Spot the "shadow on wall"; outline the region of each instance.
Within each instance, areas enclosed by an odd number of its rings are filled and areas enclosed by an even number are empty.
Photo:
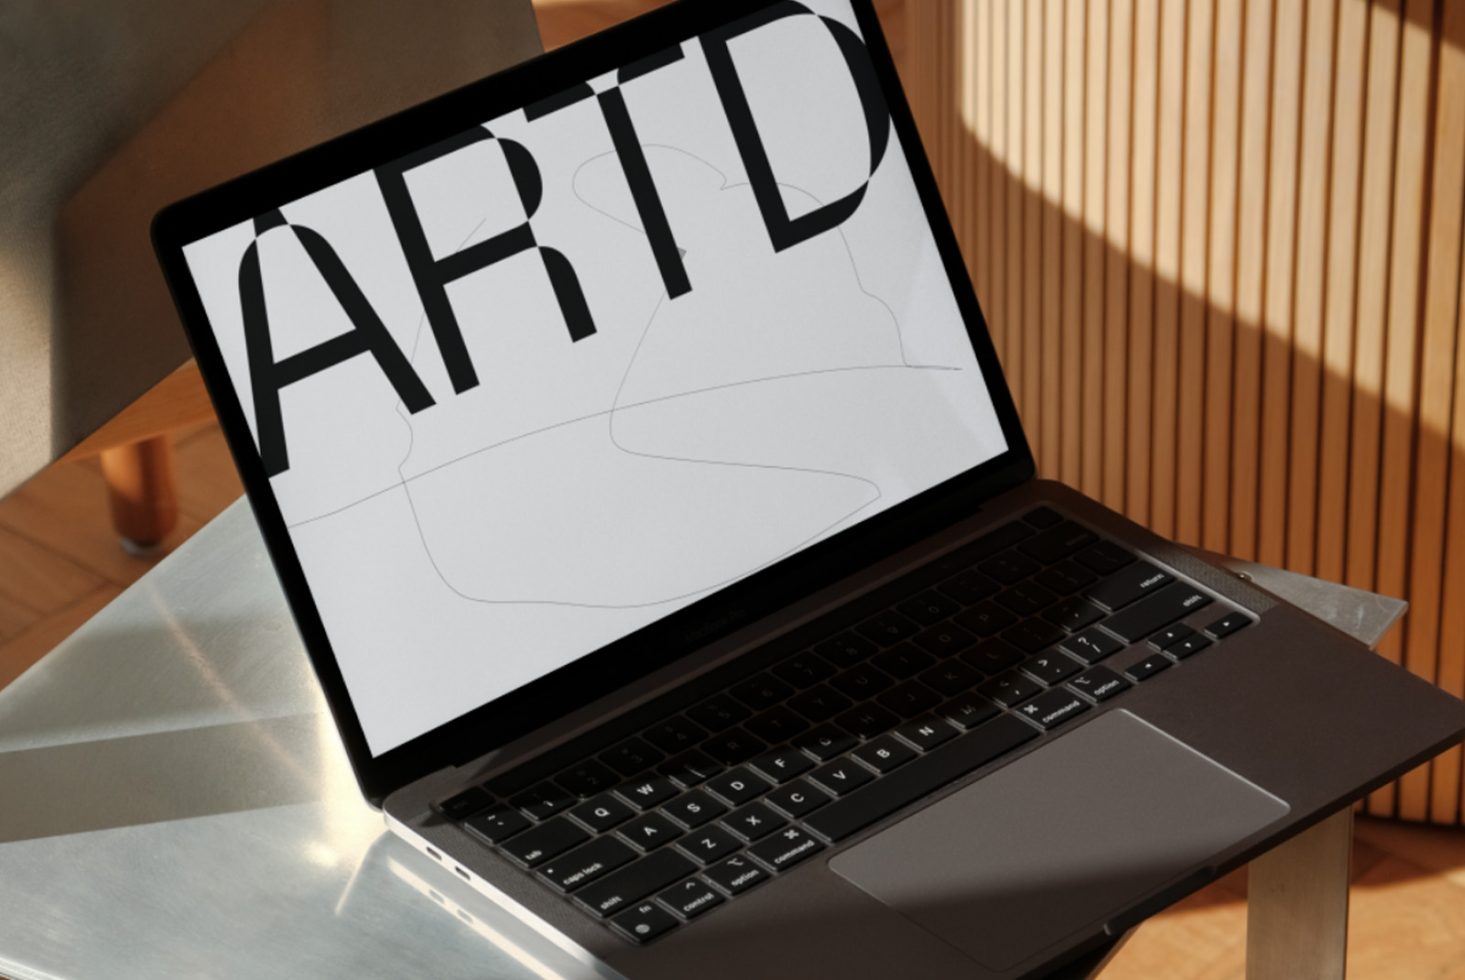
[[[924,138],[1042,470],[1177,540],[1410,599],[1413,613],[1380,651],[1457,695],[1465,693],[1465,396],[1465,345],[1459,344],[1462,204],[1465,162],[1465,5],[1435,0],[1369,4],[1362,0],[1172,4],[1149,0],[1096,3],[916,0],[909,9],[909,54],[903,68]],[[1452,824],[1461,821],[1461,752],[1455,749],[1370,798],[1369,812]]]

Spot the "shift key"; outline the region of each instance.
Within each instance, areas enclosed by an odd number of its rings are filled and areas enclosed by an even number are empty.
[[[1129,643],[1137,642],[1194,611],[1204,607],[1212,601],[1209,596],[1183,582],[1173,582],[1140,602],[1114,615],[1099,625]]]
[[[585,887],[575,894],[575,898],[598,916],[607,916],[654,892],[660,891],[696,871],[698,866],[689,859],[669,849],[657,851],[629,866]]]

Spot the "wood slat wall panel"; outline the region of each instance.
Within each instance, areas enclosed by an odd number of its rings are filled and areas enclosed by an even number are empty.
[[[1465,694],[1465,307],[1465,4],[1447,0],[911,0],[908,65],[918,114],[1042,472],[1068,482],[1169,536],[1411,599],[1412,615],[1380,652],[1450,691]],[[1451,824],[1462,821],[1463,754],[1455,750],[1369,798],[1370,813]]]

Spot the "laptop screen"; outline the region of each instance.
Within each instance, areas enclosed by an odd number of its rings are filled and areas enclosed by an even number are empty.
[[[188,245],[183,252],[372,753],[378,756],[1007,451],[1007,445],[905,157],[847,0],[787,2],[482,124]]]

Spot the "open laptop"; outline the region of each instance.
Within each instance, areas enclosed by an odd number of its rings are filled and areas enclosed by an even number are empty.
[[[595,968],[635,978],[1020,976],[1072,962],[1150,914],[1459,740],[1465,706],[1305,614],[1058,484],[1040,480],[869,0],[739,0],[676,4],[168,208],[155,223],[155,243],[267,543],[365,795],[396,833]]]

